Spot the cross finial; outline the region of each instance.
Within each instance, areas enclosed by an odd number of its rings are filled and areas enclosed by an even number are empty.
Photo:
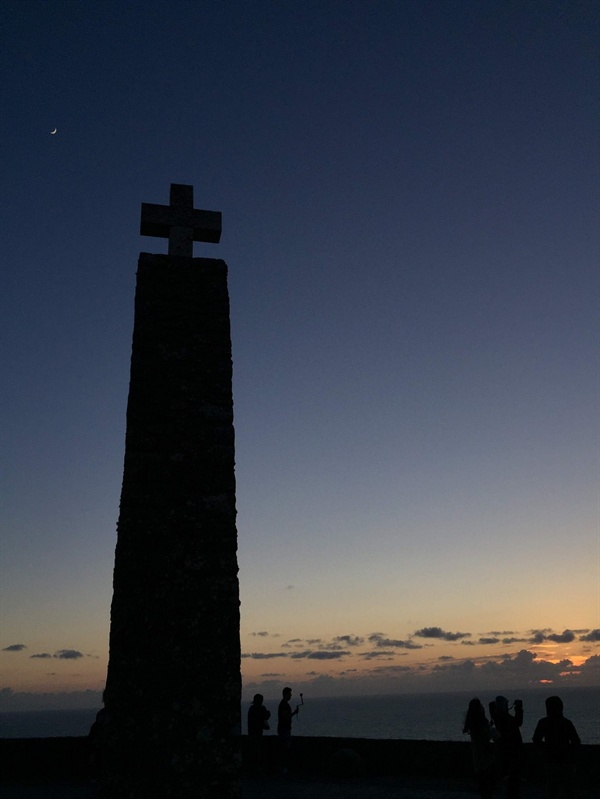
[[[221,235],[221,213],[194,209],[193,204],[193,186],[180,184],[171,184],[169,206],[142,203],[140,233],[142,235],[169,238],[168,256],[176,256],[193,257],[193,241],[218,243]]]

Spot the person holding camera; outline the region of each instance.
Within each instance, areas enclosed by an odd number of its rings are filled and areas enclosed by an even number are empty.
[[[280,748],[281,770],[284,775],[288,770],[289,752],[291,745],[292,717],[299,715],[299,705],[292,711],[289,703],[292,696],[292,692],[291,688],[285,687],[282,693],[282,699],[278,707],[278,720],[277,733],[279,738]]]
[[[495,701],[490,703],[490,713],[496,732],[495,741],[498,748],[499,760],[501,771],[507,778],[507,799],[519,799],[520,793],[522,746],[522,739],[520,729],[523,722],[523,704],[521,700],[514,700],[514,715],[510,714],[508,700],[502,695],[496,697]]]

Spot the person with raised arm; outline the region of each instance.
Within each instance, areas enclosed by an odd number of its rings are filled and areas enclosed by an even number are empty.
[[[299,714],[299,705],[292,711],[289,703],[292,696],[292,691],[290,687],[285,687],[282,692],[282,699],[279,704],[278,709],[278,721],[277,732],[280,744],[281,769],[284,774],[288,771],[289,752],[291,745],[292,717]]]

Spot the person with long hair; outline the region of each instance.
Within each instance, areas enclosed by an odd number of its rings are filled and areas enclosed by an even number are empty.
[[[479,793],[481,799],[491,799],[493,793],[496,776],[496,771],[495,767],[496,761],[491,742],[491,729],[490,724],[485,714],[485,710],[479,698],[473,698],[469,703],[463,726],[463,733],[470,735],[473,765]]]
[[[524,717],[523,702],[517,698],[514,702],[514,715],[510,713],[509,703],[506,697],[499,695],[490,705],[490,715],[498,735],[495,739],[495,744],[498,748],[500,766],[503,774],[507,779],[507,799],[520,799],[522,744],[522,738],[520,730]]]

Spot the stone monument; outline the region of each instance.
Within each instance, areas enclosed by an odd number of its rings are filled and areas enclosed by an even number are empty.
[[[169,238],[168,255],[141,254],[138,264],[124,467],[114,571],[109,658],[100,762],[101,796],[112,799],[229,799],[240,796],[239,764],[241,691],[231,342],[226,263],[221,260],[193,257],[193,241],[220,242],[221,213],[193,209],[193,186],[172,184],[169,206],[142,204],[141,234]]]

